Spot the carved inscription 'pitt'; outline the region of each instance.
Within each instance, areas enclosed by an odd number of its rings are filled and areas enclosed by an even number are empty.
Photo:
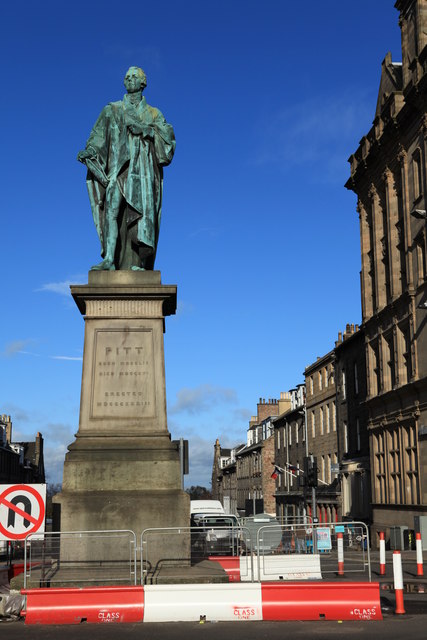
[[[92,397],[91,398],[91,414],[93,418],[127,418],[154,417],[155,413],[154,367],[153,354],[153,336],[150,330],[100,330],[95,332]]]

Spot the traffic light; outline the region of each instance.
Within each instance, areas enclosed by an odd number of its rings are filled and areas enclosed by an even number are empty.
[[[308,481],[309,486],[313,487],[317,487],[318,481],[317,483],[318,478],[317,459],[316,457],[312,457],[309,468]]]
[[[305,483],[307,487],[317,487],[318,470],[317,469],[317,458],[313,456],[309,456],[304,458],[304,472],[306,481]]]

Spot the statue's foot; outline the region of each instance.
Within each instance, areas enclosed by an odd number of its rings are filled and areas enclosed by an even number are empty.
[[[134,264],[131,268],[132,271],[144,271],[146,270],[142,267],[139,267],[135,265]]]
[[[105,259],[103,261],[98,264],[91,267],[91,270],[115,270],[115,266],[113,262],[111,260]]]

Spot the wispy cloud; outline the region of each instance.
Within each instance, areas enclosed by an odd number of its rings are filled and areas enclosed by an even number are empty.
[[[30,352],[25,349],[28,345],[33,344],[35,341],[32,339],[20,339],[11,341],[6,344],[2,355],[5,357],[12,357],[18,354],[23,354],[37,356],[38,354]]]
[[[307,169],[307,179],[314,181],[341,181],[346,168],[345,160],[357,146],[361,133],[360,126],[373,118],[372,105],[368,97],[358,93],[356,100],[354,91],[349,90],[337,96],[319,96],[301,103],[293,104],[271,116],[267,124],[262,124],[263,140],[259,142],[258,153],[253,160],[254,164],[280,163],[285,171],[295,166],[305,165]]]
[[[237,395],[235,390],[230,388],[225,388],[208,384],[204,384],[194,388],[183,388],[176,394],[177,400],[175,404],[170,408],[169,413],[174,414],[185,412],[191,414],[198,414],[209,409],[214,406],[221,404],[228,404],[237,402]]]
[[[50,356],[50,358],[55,360],[74,361],[82,361],[82,356],[75,356],[77,357],[71,356]]]
[[[13,424],[15,421],[20,422],[30,422],[30,414],[23,408],[19,406],[12,403],[5,403],[2,407],[2,413],[5,413],[11,416]],[[14,430],[15,433],[15,427]]]
[[[71,275],[69,279],[63,281],[46,283],[41,285],[42,286],[34,290],[37,292],[50,292],[69,297],[70,295],[70,285],[85,284],[86,276],[82,274]]]

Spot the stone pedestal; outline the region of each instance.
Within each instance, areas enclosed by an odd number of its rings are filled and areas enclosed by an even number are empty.
[[[85,334],[79,429],[65,459],[62,490],[55,500],[60,506],[61,531],[79,531],[113,529],[132,529],[139,536],[144,529],[154,527],[189,526],[189,497],[181,488],[179,453],[167,429],[163,336],[165,317],[176,312],[176,286],[161,285],[160,272],[104,271],[90,271],[88,285],[71,286],[72,295],[85,320]],[[165,549],[163,540],[156,549],[155,562],[168,558],[185,555],[188,543],[171,538]],[[115,548],[114,557],[118,558],[119,551]]]

